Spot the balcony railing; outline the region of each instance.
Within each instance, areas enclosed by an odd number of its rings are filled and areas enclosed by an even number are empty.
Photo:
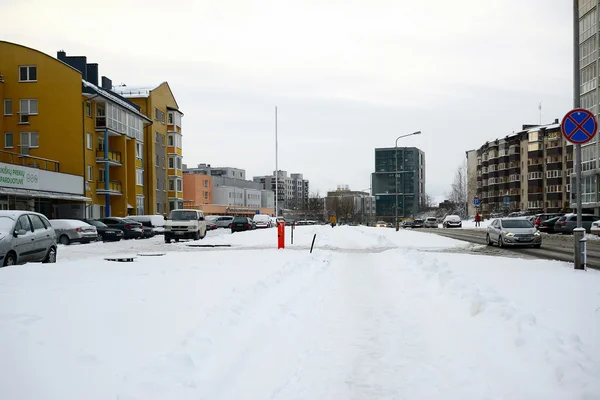
[[[23,154],[11,152],[10,151],[0,150],[0,162],[16,165],[20,165],[33,168],[41,169],[49,171],[58,172],[60,171],[59,165],[59,161]]]
[[[105,150],[101,149],[97,149],[96,152],[96,159],[99,161],[113,161],[117,163],[121,163],[122,158],[121,156],[121,152],[113,150],[109,150],[108,153],[108,158],[107,160]]]
[[[97,187],[96,191],[99,192],[116,192],[121,193],[122,191],[122,185],[120,181],[109,181],[108,184],[108,189],[106,183],[102,180],[98,180],[97,183]]]

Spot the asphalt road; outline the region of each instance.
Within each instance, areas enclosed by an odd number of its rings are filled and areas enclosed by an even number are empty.
[[[556,234],[551,235],[543,234],[542,247],[538,249],[532,248],[517,248],[505,247],[502,251],[517,255],[525,256],[528,258],[537,258],[555,260],[569,262],[573,262],[574,258],[574,251],[573,236]],[[439,228],[426,230],[432,233],[472,243],[486,245],[486,229],[450,229]],[[589,268],[600,269],[600,241],[592,240],[587,240],[587,265]]]

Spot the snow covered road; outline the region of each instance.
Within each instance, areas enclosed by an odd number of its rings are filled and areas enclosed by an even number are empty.
[[[0,269],[0,393],[11,399],[395,399],[598,399],[600,391],[600,312],[600,274],[594,271],[574,271],[561,263],[430,252],[460,246],[465,243],[420,232],[356,227],[302,227],[295,230],[295,244],[282,251],[274,250],[275,229],[231,235],[223,231],[213,232],[202,243],[231,244],[232,249],[192,249],[183,244],[165,245],[160,239],[60,247],[58,264],[50,266],[38,264]],[[112,254],[170,250],[164,257],[140,257],[132,264],[109,263],[101,259],[108,248]],[[318,241],[313,255],[307,252],[314,232]]]

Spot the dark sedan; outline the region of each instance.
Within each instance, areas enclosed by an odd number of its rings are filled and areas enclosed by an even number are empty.
[[[244,217],[238,217],[234,218],[231,224],[231,229],[232,233],[251,230],[255,229],[252,223],[252,219]]]
[[[108,218],[103,218],[97,219],[101,222],[107,225],[108,227],[118,229],[122,231],[124,239],[131,239],[142,238],[143,234],[142,224],[138,222],[127,220],[123,218],[113,217]]]
[[[151,238],[155,236],[155,231],[149,221],[145,222],[141,222],[137,221],[127,218],[123,218],[123,220],[129,223],[139,223],[143,226],[141,226],[143,233],[141,237],[141,238],[145,239],[147,238]]]
[[[93,219],[83,219],[82,221],[87,223],[96,227],[98,235],[103,242],[112,241],[120,241],[123,237],[123,231],[119,229],[109,227],[105,224],[100,221]]]
[[[538,227],[539,232],[551,233],[555,233],[555,229],[554,228],[556,223],[560,217],[561,216],[557,216],[552,218],[541,221]]]

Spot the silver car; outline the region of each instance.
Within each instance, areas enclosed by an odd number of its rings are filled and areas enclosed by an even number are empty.
[[[427,217],[425,220],[424,224],[425,228],[437,228],[438,226],[438,222],[437,218],[433,217]]]
[[[52,219],[50,222],[54,230],[59,243],[64,245],[68,245],[75,242],[78,243],[89,243],[93,241],[97,241],[99,238],[96,227],[83,221],[71,219]]]
[[[0,261],[4,266],[22,264],[29,262],[34,262],[55,263],[57,254],[56,237],[54,230],[47,218],[43,215],[35,212],[10,210],[8,211],[0,211]]]
[[[490,246],[496,243],[499,247],[510,246],[530,246],[539,248],[542,243],[542,238],[540,233],[530,221],[522,217],[520,218],[504,218],[496,219],[490,223],[487,229],[486,242]]]

